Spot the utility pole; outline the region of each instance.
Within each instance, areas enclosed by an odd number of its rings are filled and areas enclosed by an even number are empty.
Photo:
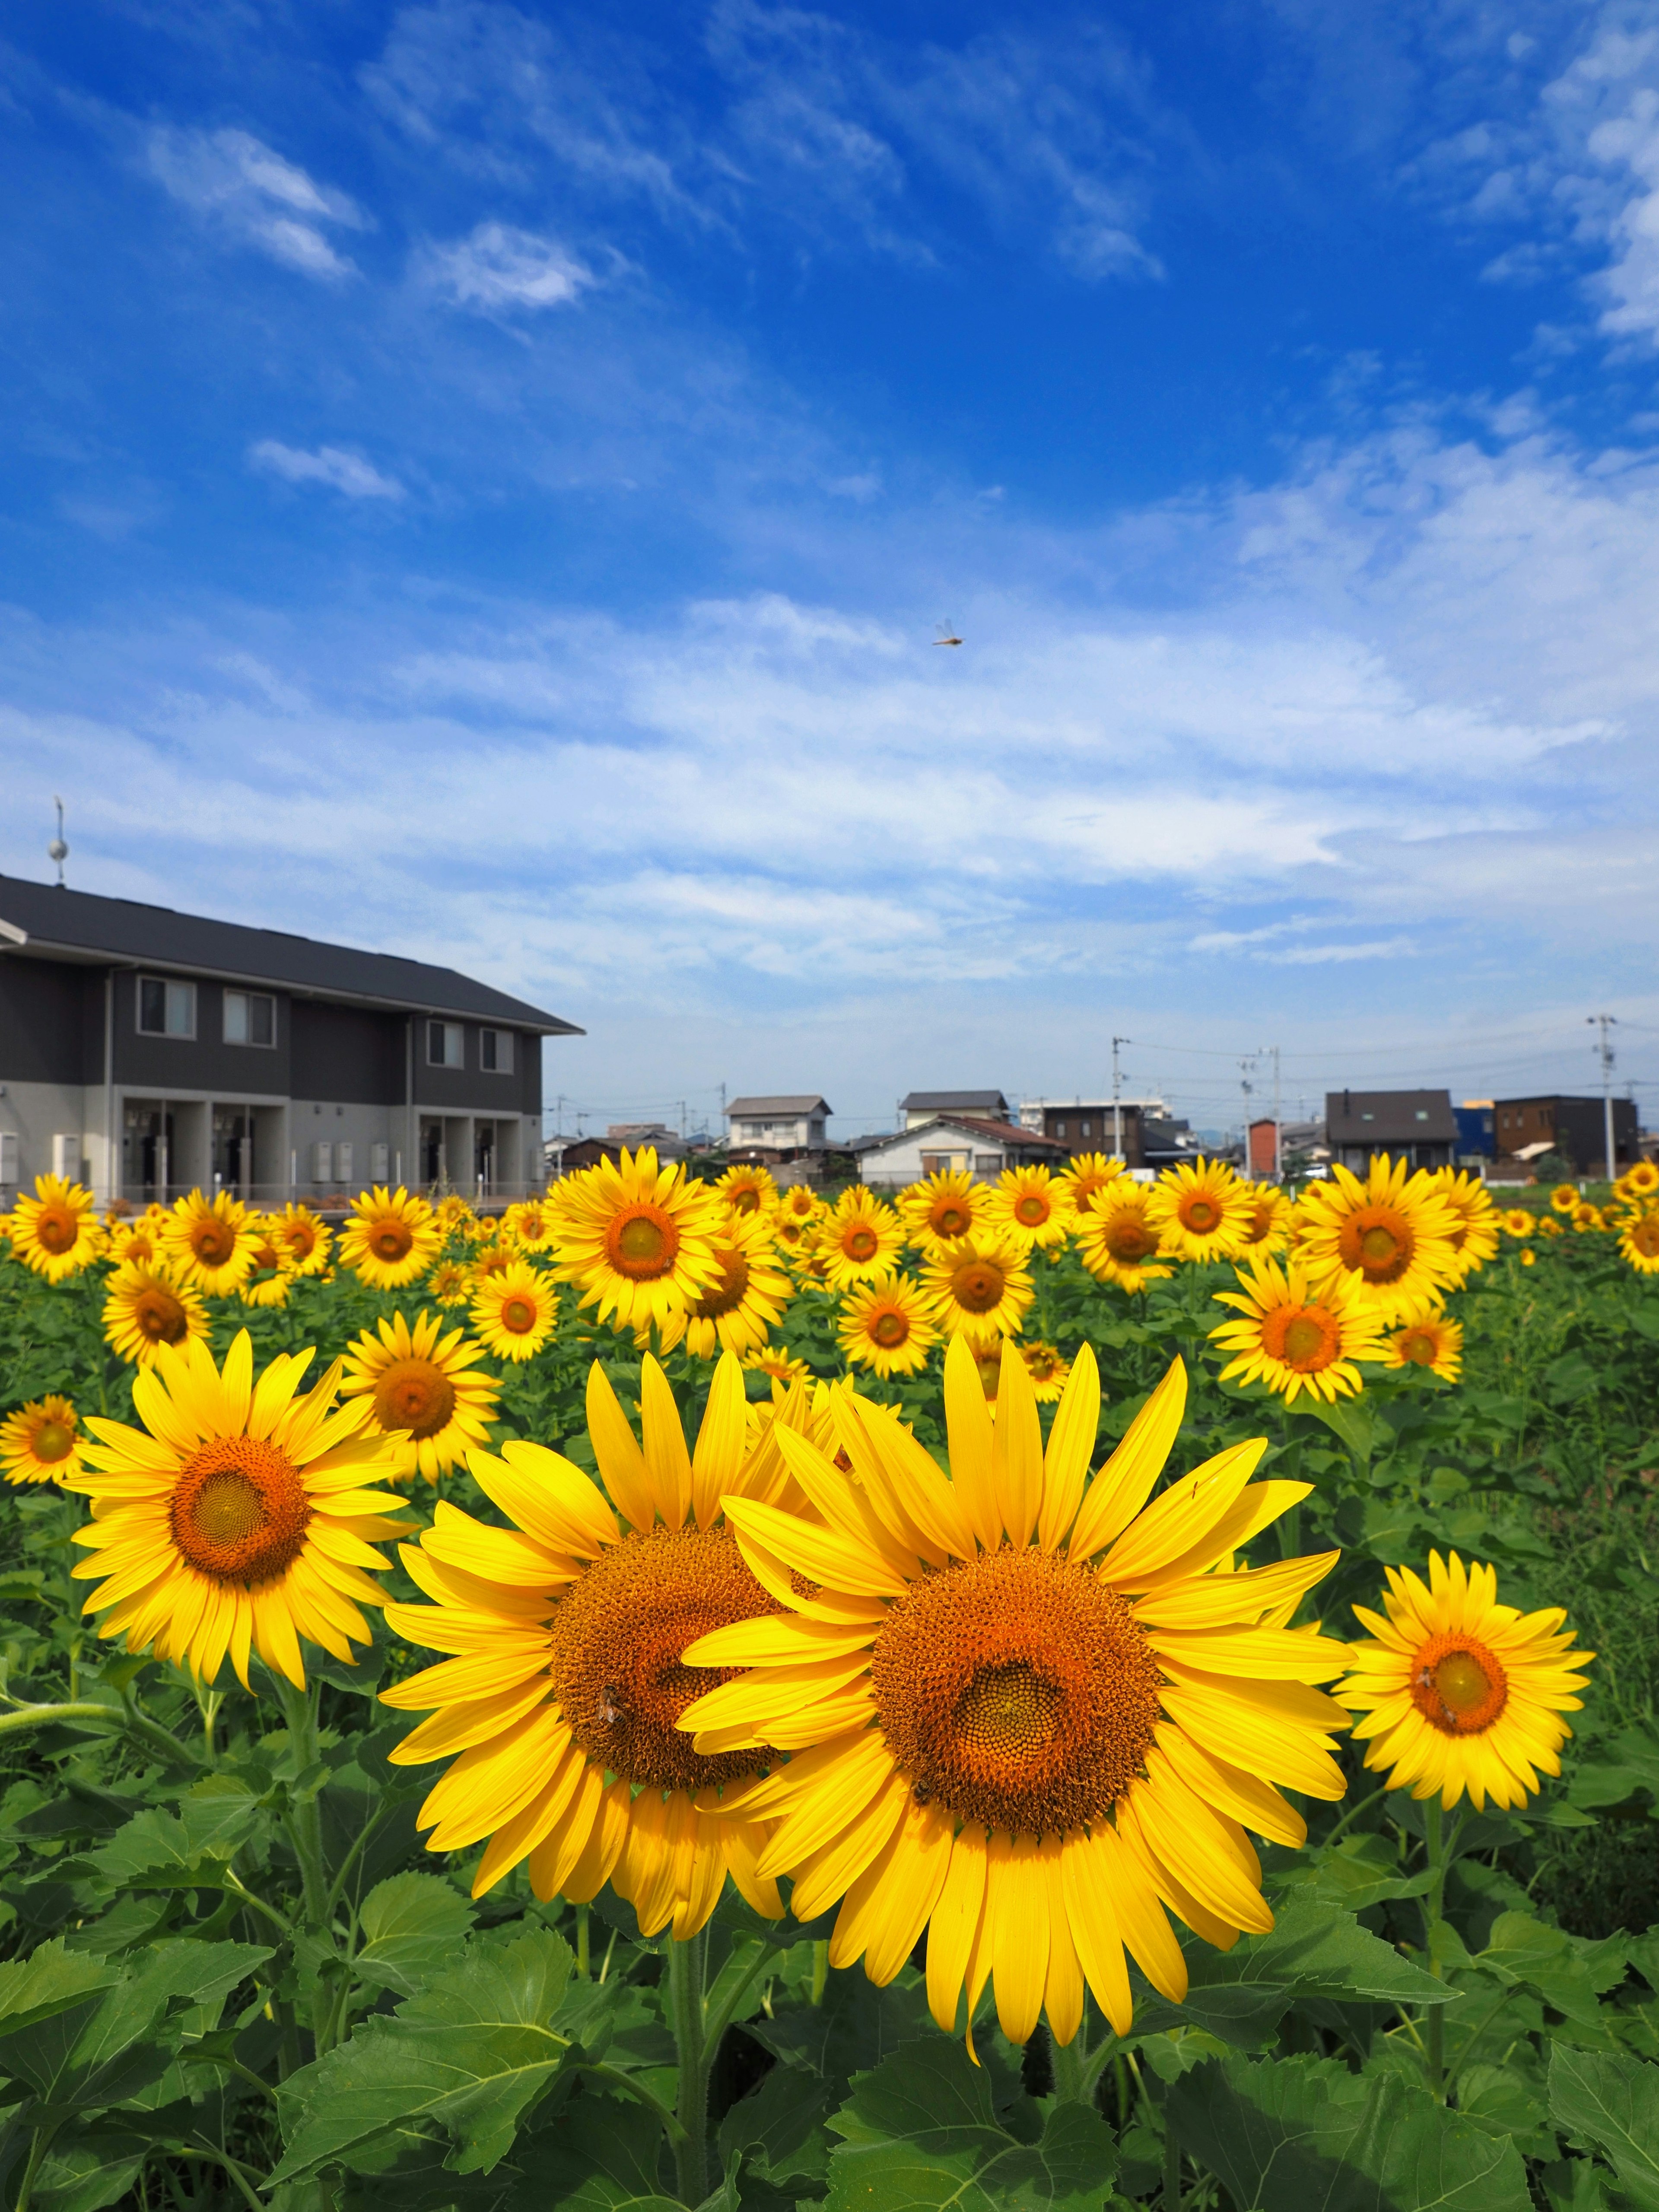
[[[1588,1025],[1599,1025],[1600,1036],[1597,1049],[1601,1065],[1603,1091],[1605,1174],[1610,1183],[1618,1175],[1613,1131],[1613,1113],[1611,1083],[1616,1057],[1609,1036],[1610,1028],[1618,1025],[1616,1018],[1604,1012],[1586,1018]]]
[[[1121,1127],[1120,1048],[1132,1041],[1126,1037],[1113,1036],[1112,1042],[1113,1157],[1121,1162],[1124,1159]]]
[[[1254,1174],[1250,1154],[1250,1101],[1254,1088],[1251,1079],[1255,1063],[1254,1057],[1246,1057],[1239,1061],[1243,1108],[1243,1133],[1242,1162],[1244,1181],[1254,1181]]]
[[[1276,1043],[1271,1049],[1273,1073],[1273,1181],[1277,1184],[1282,1180],[1282,1149],[1280,1048]]]

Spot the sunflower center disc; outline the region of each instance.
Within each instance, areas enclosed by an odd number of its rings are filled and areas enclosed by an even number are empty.
[[[1435,1340],[1427,1331],[1411,1330],[1405,1333],[1399,1341],[1398,1348],[1403,1358],[1413,1364],[1431,1367],[1435,1359],[1437,1349]]]
[[[35,1239],[45,1250],[56,1256],[70,1249],[76,1242],[77,1229],[74,1218],[58,1208],[43,1212],[37,1217],[34,1231]]]
[[[1209,1201],[1201,1199],[1190,1201],[1187,1210],[1187,1226],[1192,1231],[1200,1233],[1206,1233],[1214,1229],[1218,1218],[1218,1211]]]
[[[648,1281],[670,1271],[678,1247],[678,1239],[668,1219],[653,1209],[626,1214],[612,1225],[608,1240],[611,1261],[619,1272],[635,1279]]]
[[[60,1421],[48,1420],[40,1425],[33,1439],[33,1451],[34,1458],[45,1464],[56,1463],[68,1457],[72,1449],[74,1439],[72,1431]]]
[[[370,1233],[368,1242],[375,1256],[383,1262],[393,1263],[407,1256],[413,1245],[413,1234],[408,1225],[401,1222],[387,1220],[378,1224]]]
[[[198,1224],[192,1239],[192,1245],[198,1261],[205,1267],[222,1267],[231,1259],[234,1248],[234,1237],[225,1225],[216,1221],[209,1221]]]
[[[149,1342],[178,1344],[187,1334],[187,1316],[182,1303],[169,1291],[158,1286],[145,1290],[135,1302],[131,1310],[133,1322],[141,1335]]]
[[[946,1206],[935,1215],[933,1226],[936,1234],[946,1239],[954,1239],[965,1234],[970,1225],[969,1218],[961,1208],[952,1206]]]
[[[1154,1249],[1155,1240],[1150,1230],[1144,1223],[1131,1217],[1120,1221],[1112,1227],[1105,1240],[1111,1256],[1120,1262],[1133,1263],[1144,1258]]]
[[[695,1791],[752,1774],[769,1757],[758,1750],[702,1757],[675,1724],[689,1704],[744,1669],[687,1668],[679,1656],[692,1641],[720,1626],[781,1609],[750,1574],[733,1537],[724,1529],[632,1532],[603,1554],[571,1587],[552,1616],[549,1671],[555,1696],[579,1747],[597,1765],[641,1786]]]
[[[1413,1673],[1411,1696],[1419,1712],[1443,1734],[1461,1735],[1481,1733],[1498,1719],[1507,1704],[1507,1675],[1501,1662],[1486,1644],[1467,1635],[1433,1637],[1418,1653]]]
[[[1632,1232],[1631,1241],[1644,1257],[1651,1258],[1659,1255],[1659,1215],[1649,1217],[1641,1221]]]
[[[378,1379],[374,1392],[375,1414],[383,1430],[406,1431],[417,1442],[436,1435],[448,1424],[455,1410],[456,1395],[453,1381],[432,1363],[421,1358],[392,1364]]]
[[[879,1248],[878,1239],[873,1231],[866,1227],[860,1226],[853,1230],[847,1237],[844,1249],[848,1258],[859,1263],[864,1263],[874,1257]]]
[[[886,1349],[898,1348],[906,1341],[909,1334],[909,1326],[906,1317],[897,1312],[889,1311],[882,1314],[877,1318],[871,1330],[871,1335],[877,1344]]]
[[[736,1251],[725,1251],[715,1254],[720,1271],[719,1280],[693,1301],[690,1310],[696,1317],[715,1320],[739,1307],[749,1287],[750,1270],[747,1261]]]
[[[893,1606],[874,1649],[871,1676],[881,1729],[920,1802],[937,1801],[958,1817],[1018,1835],[1060,1832],[1103,1814],[1142,1771],[1159,1712],[1159,1669],[1126,1602],[1081,1565],[1034,1550],[1004,1549],[926,1577]]]
[[[536,1308],[522,1297],[514,1297],[508,1299],[502,1307],[500,1316],[501,1325],[512,1334],[529,1334],[535,1327],[537,1317]]]
[[[1004,1279],[1001,1271],[990,1263],[982,1261],[970,1264],[957,1270],[952,1279],[953,1293],[958,1304],[971,1312],[982,1313],[993,1310],[1000,1303],[1004,1291]]]
[[[1046,1220],[1048,1210],[1045,1202],[1039,1197],[1034,1195],[1023,1198],[1015,1208],[1016,1217],[1024,1226],[1033,1227],[1040,1226]]]
[[[1336,1351],[1332,1331],[1323,1318],[1308,1311],[1295,1311],[1284,1324],[1280,1356],[1286,1364],[1301,1372],[1311,1372],[1329,1364]]]
[[[296,1469],[283,1454],[263,1440],[244,1437],[215,1439],[202,1446],[181,1468],[169,1509],[173,1537],[181,1554],[194,1565],[220,1582],[247,1584],[265,1581],[283,1572],[301,1552],[312,1510]]]

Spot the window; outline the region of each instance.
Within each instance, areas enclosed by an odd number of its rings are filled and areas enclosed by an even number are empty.
[[[224,992],[223,1012],[223,1035],[225,1042],[260,1047],[274,1047],[276,1041],[276,1003],[273,995],[235,990]]]
[[[479,1031],[480,1066],[483,1071],[512,1074],[514,1066],[514,1035],[509,1031],[484,1028]]]
[[[1064,1139],[1066,1136],[1066,1122],[1063,1118],[1056,1121],[1054,1126],[1054,1133],[1056,1139]]]
[[[193,1039],[196,1033],[196,988],[193,983],[141,975],[138,981],[138,1030],[143,1034]]]
[[[459,1024],[428,1021],[428,1059],[430,1065],[459,1069],[465,1066],[463,1030]]]
[[[1415,1119],[1419,1121],[1425,1122],[1431,1118],[1427,1109],[1415,1109]]]
[[[1091,1139],[1092,1133],[1092,1126],[1091,1119],[1085,1118],[1080,1121],[1079,1127],[1081,1137],[1085,1139]]]

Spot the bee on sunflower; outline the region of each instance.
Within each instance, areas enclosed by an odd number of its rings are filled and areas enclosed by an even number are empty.
[[[60,1395],[50,1395],[26,1405],[0,1422],[0,1472],[9,1484],[19,1486],[64,1481],[82,1471],[82,1439],[72,1401]]]
[[[89,1266],[102,1252],[105,1238],[94,1212],[93,1194],[84,1187],[57,1175],[44,1175],[35,1179],[33,1197],[18,1195],[6,1220],[14,1255],[51,1283],[58,1283]]]

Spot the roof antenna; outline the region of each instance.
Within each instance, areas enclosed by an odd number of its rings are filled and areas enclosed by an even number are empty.
[[[55,798],[58,822],[57,834],[47,846],[48,858],[57,865],[57,887],[64,888],[64,863],[68,855],[70,848],[64,834],[64,807],[61,798]]]

